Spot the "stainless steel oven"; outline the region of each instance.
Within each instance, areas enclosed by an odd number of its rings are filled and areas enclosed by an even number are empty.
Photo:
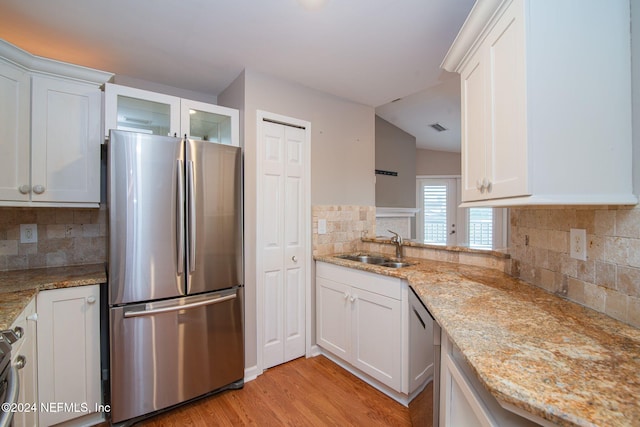
[[[12,425],[13,415],[16,412],[10,407],[6,409],[4,404],[13,404],[17,403],[19,391],[19,376],[17,371],[21,367],[12,365],[11,344],[19,339],[21,335],[21,330],[17,327],[15,331],[0,331],[0,401],[3,405],[3,409],[0,413],[0,427],[7,427]]]

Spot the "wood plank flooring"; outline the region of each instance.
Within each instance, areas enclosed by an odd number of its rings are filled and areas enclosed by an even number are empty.
[[[360,380],[323,356],[309,359],[301,358],[270,369],[253,381],[246,383],[243,389],[227,391],[183,406],[138,423],[141,427],[190,426],[234,426],[245,425],[270,426],[412,426],[408,409]],[[426,425],[421,422],[413,425]],[[432,412],[427,408],[428,416]]]

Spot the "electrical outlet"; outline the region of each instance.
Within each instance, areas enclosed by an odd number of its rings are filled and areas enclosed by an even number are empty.
[[[587,257],[586,240],[586,229],[570,229],[570,257],[576,259],[586,261]]]
[[[38,239],[37,238],[37,224],[20,224],[20,243],[37,243]]]
[[[318,219],[318,234],[326,234],[327,232],[327,228],[326,219]]]

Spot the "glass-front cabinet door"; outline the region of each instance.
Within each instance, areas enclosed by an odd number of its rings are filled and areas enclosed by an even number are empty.
[[[206,103],[119,85],[109,83],[105,85],[105,136],[109,135],[109,129],[124,130],[164,136],[175,136],[208,141],[229,145],[239,146],[239,111],[234,109]]]
[[[125,130],[165,136],[180,136],[180,98],[168,95],[107,83],[105,87],[105,135],[108,136],[110,129]]]
[[[238,110],[211,104],[204,103],[191,100],[181,99],[181,122],[182,124],[181,135],[186,135],[191,139],[195,139],[209,141],[229,145],[239,146],[239,114]]]

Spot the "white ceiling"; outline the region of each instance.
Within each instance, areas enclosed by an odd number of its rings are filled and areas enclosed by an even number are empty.
[[[419,146],[449,151],[459,151],[459,89],[453,90],[457,78],[441,70],[439,65],[473,4],[474,0],[327,0],[323,8],[315,9],[304,8],[295,0],[1,0],[0,5],[0,37],[34,54],[188,90],[218,95],[246,68],[257,70],[376,108],[380,116],[417,137]],[[423,130],[424,126],[438,121],[446,127],[457,128],[457,134],[445,132],[436,137]],[[390,105],[384,105],[398,98],[404,99]]]

